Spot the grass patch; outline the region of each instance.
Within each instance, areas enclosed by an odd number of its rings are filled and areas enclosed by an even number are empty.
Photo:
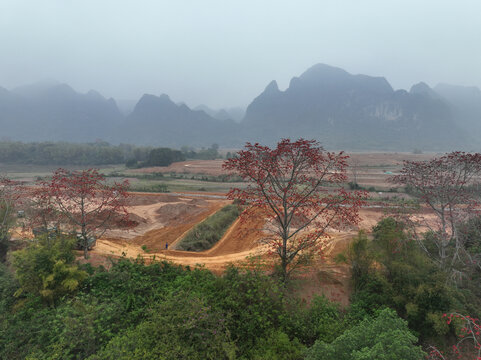
[[[170,192],[170,191],[166,184],[162,183],[156,183],[152,184],[140,184],[130,185],[129,188],[130,191],[143,192],[149,192],[166,193]]]
[[[153,172],[155,173],[128,173],[120,171],[113,171],[104,175],[117,181],[127,178],[130,180],[130,190],[144,192],[166,192],[161,188],[156,185],[160,183],[166,185],[169,192],[203,191],[208,192],[217,192],[226,193],[233,187],[237,187],[241,188],[245,187],[247,183],[243,182],[239,177],[230,178],[226,175],[218,176],[199,174],[182,174],[173,172],[167,173]]]
[[[224,207],[193,228],[180,242],[177,246],[177,249],[189,251],[201,251],[209,249],[222,238],[222,237],[231,224],[237,219],[240,214],[240,210],[238,206],[234,204],[231,204]]]
[[[201,191],[210,192],[227,193],[232,186],[239,187],[245,186],[245,183],[236,184],[230,183],[208,182],[186,179],[173,179],[166,175],[162,180],[155,180],[135,179],[137,178],[130,179],[130,191],[151,192],[163,192],[166,186],[168,192],[196,192]],[[109,179],[118,181],[123,178],[112,178]],[[163,183],[163,186],[159,185]]]

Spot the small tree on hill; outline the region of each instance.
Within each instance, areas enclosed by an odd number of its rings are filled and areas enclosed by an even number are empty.
[[[72,172],[59,168],[53,175],[51,181],[42,183],[41,194],[44,204],[48,205],[48,212],[54,212],[62,216],[62,221],[66,221],[80,233],[85,258],[88,259],[89,238],[99,236],[109,229],[120,224],[129,224],[126,206],[128,181],[111,185],[107,184],[103,175],[99,174],[97,170],[93,169]]]
[[[304,255],[313,250],[321,250],[323,241],[328,237],[327,228],[337,228],[358,222],[358,211],[366,196],[364,192],[347,192],[340,186],[347,181],[346,168],[347,156],[342,153],[326,152],[316,141],[300,139],[294,142],[283,138],[274,149],[257,144],[247,143],[244,150],[239,151],[236,157],[225,161],[223,168],[238,175],[249,183],[245,189],[234,188],[228,194],[229,199],[236,199],[248,206],[244,216],[252,210],[262,209],[266,212],[273,225],[270,229],[272,236],[265,240],[280,260],[280,278],[285,281],[291,272],[302,260]]]
[[[476,153],[453,152],[427,161],[405,161],[400,174],[391,178],[391,182],[408,187],[409,193],[430,209],[435,216],[435,221],[429,219],[427,220],[420,214],[413,214],[411,209],[405,219],[411,228],[416,239],[425,252],[443,269],[452,271],[454,278],[458,278],[471,266],[481,267],[480,259],[467,251],[465,242],[460,229],[460,225],[470,218],[479,214],[479,184],[481,173],[481,154]],[[418,234],[417,230],[420,226],[430,229],[428,234]]]

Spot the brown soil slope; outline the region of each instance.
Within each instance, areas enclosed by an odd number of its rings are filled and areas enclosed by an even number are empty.
[[[165,195],[135,194],[131,202],[132,206],[128,210],[145,220],[129,235],[121,234],[116,230],[99,240],[92,254],[99,256],[119,256],[138,257],[164,259],[186,265],[202,264],[213,270],[221,270],[230,263],[244,261],[248,255],[262,255],[267,251],[266,246],[260,244],[259,240],[264,236],[260,232],[265,222],[264,218],[258,214],[242,221],[238,220],[230,227],[220,241],[210,249],[202,252],[192,252],[175,250],[175,245],[188,231],[224,206],[229,201],[221,199],[201,199],[187,195]],[[344,231],[332,233],[331,244],[326,251],[329,255],[339,244],[342,249],[357,232],[357,228]],[[369,229],[382,217],[382,211],[374,209],[363,209],[361,213],[362,221],[359,228]],[[165,243],[169,243],[169,250],[165,250]]]

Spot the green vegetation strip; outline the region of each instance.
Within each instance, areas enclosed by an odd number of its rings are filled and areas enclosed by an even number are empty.
[[[231,224],[237,219],[240,214],[239,206],[231,204],[224,207],[193,228],[181,241],[177,247],[178,250],[195,251],[201,251],[209,249],[222,238],[222,237]]]

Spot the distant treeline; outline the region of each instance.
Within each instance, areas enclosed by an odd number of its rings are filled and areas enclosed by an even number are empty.
[[[167,166],[174,162],[189,159],[214,159],[219,157],[218,146],[214,145],[207,149],[195,150],[184,146],[180,151],[166,148],[140,147],[128,144],[112,145],[106,142],[85,143],[49,142],[30,143],[3,141],[0,145],[0,163],[11,164],[54,165],[94,165],[125,164],[129,167],[162,166]]]
[[[120,144],[122,145],[115,146],[105,142],[85,143],[84,144],[60,142],[46,142],[34,143],[12,142],[0,142],[0,163],[21,164],[48,165],[95,165],[118,164],[126,163],[127,159],[134,158],[141,160],[146,160],[152,148]]]
[[[146,160],[143,160],[132,157],[127,161],[126,166],[132,168],[137,168],[155,166],[168,166],[175,162],[184,161],[188,159],[192,159],[213,160],[221,157],[218,151],[218,144],[214,144],[207,149],[203,149],[196,151],[192,148],[184,146],[180,150],[176,150],[168,148],[155,148],[150,151]]]

